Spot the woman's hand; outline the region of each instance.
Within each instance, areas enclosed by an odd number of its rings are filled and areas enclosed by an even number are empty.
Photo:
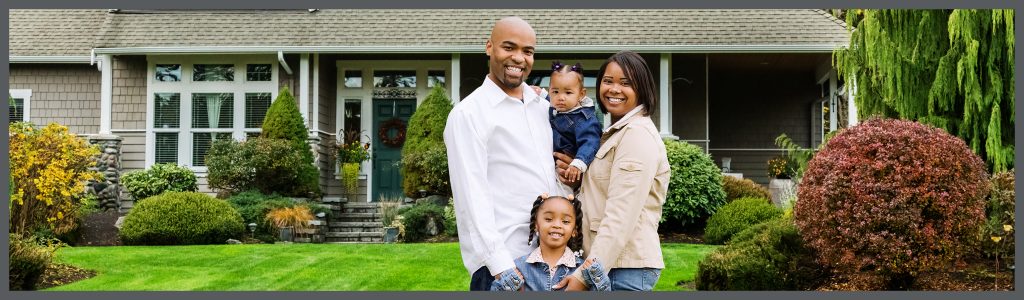
[[[558,290],[564,287],[564,291],[586,291],[587,287],[574,276],[570,275],[571,276],[567,276],[561,281],[552,287],[552,290]]]

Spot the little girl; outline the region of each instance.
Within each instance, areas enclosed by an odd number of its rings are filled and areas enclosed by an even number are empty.
[[[551,291],[553,286],[580,268],[584,278],[592,290],[610,290],[610,283],[600,263],[595,260],[587,261],[571,249],[582,249],[582,235],[579,227],[582,223],[582,214],[581,203],[571,195],[567,197],[551,196],[544,194],[536,199],[531,210],[530,235],[528,243],[533,245],[535,237],[539,240],[539,246],[529,254],[518,258],[514,261],[517,269],[521,275],[517,274],[500,278],[493,282],[490,290],[503,291],[517,291],[521,290],[538,291]]]
[[[550,79],[549,95],[551,106],[550,110],[551,116],[549,120],[553,130],[554,151],[561,152],[575,157],[566,171],[565,178],[574,181],[578,181],[586,170],[588,165],[592,162],[600,145],[600,138],[602,131],[601,124],[595,114],[594,101],[586,95],[586,90],[583,86],[584,78],[582,66],[578,63],[571,66],[564,65],[556,60],[552,65],[553,72]]]

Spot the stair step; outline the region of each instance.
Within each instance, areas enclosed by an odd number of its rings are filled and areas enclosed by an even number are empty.
[[[349,202],[344,204],[346,207],[359,208],[368,208],[373,207],[371,208],[376,208],[380,206],[380,204],[376,202]]]
[[[382,239],[381,241],[343,241],[329,242],[325,242],[325,244],[383,244],[383,243]]]
[[[343,213],[335,215],[336,218],[378,218],[382,217],[382,214],[378,213]]]
[[[382,228],[383,224],[380,222],[329,222],[329,227],[351,227],[372,228]]]
[[[358,238],[362,237],[379,238],[383,238],[384,232],[329,232],[324,235],[328,238]]]
[[[321,201],[321,202],[326,203],[346,203],[348,202],[347,198],[341,197],[324,197]]]

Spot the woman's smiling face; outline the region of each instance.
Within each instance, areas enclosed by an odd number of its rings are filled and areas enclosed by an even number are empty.
[[[600,100],[608,112],[611,116],[613,122],[617,121],[630,111],[637,107],[638,103],[637,97],[631,81],[625,74],[622,68],[615,62],[611,62],[607,66],[602,78],[600,78],[599,95]]]

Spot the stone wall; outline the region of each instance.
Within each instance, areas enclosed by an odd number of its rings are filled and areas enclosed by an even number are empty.
[[[103,180],[89,183],[87,188],[98,197],[100,208],[105,211],[110,210],[118,211],[121,207],[121,189],[120,184],[121,170],[121,150],[122,138],[114,135],[92,135],[88,137],[89,143],[100,147],[100,154],[97,159],[97,165],[93,168],[103,175]]]

